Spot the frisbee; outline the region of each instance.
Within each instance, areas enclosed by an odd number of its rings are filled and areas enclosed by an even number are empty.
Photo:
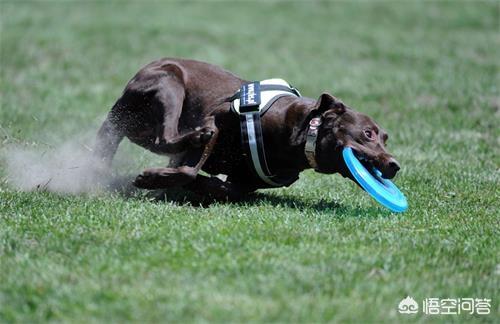
[[[408,206],[406,198],[393,182],[383,178],[381,172],[374,167],[372,172],[368,171],[362,163],[356,157],[351,147],[345,147],[342,152],[344,160],[349,170],[359,185],[379,203],[394,212],[402,212],[406,210]]]

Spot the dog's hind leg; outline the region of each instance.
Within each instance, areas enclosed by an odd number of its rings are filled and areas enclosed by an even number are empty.
[[[179,120],[185,109],[185,114],[190,116],[194,114],[189,105],[185,106],[186,96],[184,72],[181,68],[173,64],[167,64],[154,69],[144,70],[137,74],[128,84],[117,106],[117,113],[123,118],[120,122],[126,136],[133,142],[157,154],[178,154],[193,148],[203,147],[210,139],[213,134],[210,129],[202,127],[185,131],[180,134]],[[196,121],[191,117],[191,128],[195,126]]]
[[[156,168],[147,169],[135,179],[134,185],[140,188],[149,189],[156,189],[174,186],[181,186],[194,180],[201,167],[208,157],[214,145],[218,133],[213,117],[208,117],[203,120],[203,124],[193,130],[179,135],[179,120],[184,109],[192,109],[188,106],[184,106],[186,94],[182,69],[173,64],[166,64],[157,69],[146,70],[138,74],[129,83],[125,92],[120,100],[123,111],[125,134],[131,141],[155,153],[162,154],[182,154],[189,163],[181,163],[178,167]]]

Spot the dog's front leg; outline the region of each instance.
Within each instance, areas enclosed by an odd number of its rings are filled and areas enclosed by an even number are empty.
[[[104,167],[109,168],[111,164],[118,147],[124,136],[118,128],[111,120],[110,115],[108,116],[100,128],[97,135],[96,142],[94,146],[94,156],[102,162],[103,162]]]
[[[199,171],[210,155],[216,143],[219,131],[215,124],[213,117],[207,117],[201,130],[196,130],[201,134],[210,133],[210,137],[202,150],[201,156],[198,149],[194,148],[186,152],[187,159],[183,165],[176,168],[159,168],[147,169],[135,179],[134,184],[137,187],[145,189],[159,189],[177,186],[183,186],[195,180]]]

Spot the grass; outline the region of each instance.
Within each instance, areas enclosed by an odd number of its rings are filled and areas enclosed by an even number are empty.
[[[44,149],[95,131],[129,79],[143,64],[162,56],[188,57],[216,63],[248,79],[283,77],[299,88],[303,95],[315,97],[327,89],[353,107],[374,117],[392,135],[388,146],[404,167],[395,182],[407,195],[411,208],[404,214],[393,214],[383,209],[352,184],[338,176],[326,176],[307,171],[291,188],[262,191],[256,199],[241,203],[217,203],[204,208],[180,202],[153,202],[140,195],[129,197],[117,194],[60,195],[41,191],[20,193],[7,182],[3,155],[0,174],[0,322],[205,322],[386,322],[497,321],[500,314],[499,127],[499,2],[255,2],[44,2],[5,2],[0,3],[1,34],[0,117],[1,150],[13,145]],[[491,315],[402,315],[397,312],[398,301],[409,295],[420,301],[428,297],[450,298],[471,297],[492,299]],[[163,161],[127,143],[119,150],[122,157],[133,155],[132,165],[120,171],[134,173]]]

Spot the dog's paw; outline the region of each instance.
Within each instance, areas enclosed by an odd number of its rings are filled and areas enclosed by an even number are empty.
[[[214,129],[209,127],[204,127],[202,128],[197,128],[191,139],[191,144],[196,147],[200,147],[205,145],[211,140],[215,133]]]
[[[157,182],[156,177],[157,179],[157,174],[146,170],[145,171],[137,176],[133,182],[133,185],[138,188],[145,189],[158,189],[156,185]]]
[[[184,166],[177,168],[164,168],[148,169],[144,170],[141,174],[137,176],[133,182],[133,185],[139,188],[152,190],[157,189],[162,189],[170,187],[181,186],[185,184],[194,180],[197,172],[194,168]]]

